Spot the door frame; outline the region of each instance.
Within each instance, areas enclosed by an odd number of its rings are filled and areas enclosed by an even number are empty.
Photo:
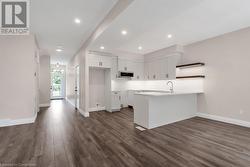
[[[78,109],[80,108],[80,66],[78,65],[76,66],[75,67],[75,88],[74,86],[75,90],[74,88],[75,94],[75,108]]]
[[[66,67],[64,65],[60,65],[60,67],[57,67],[53,65],[51,71],[51,100],[62,99],[64,99],[66,94]],[[64,72],[63,71],[62,84],[62,95],[60,96],[53,96],[53,92],[52,83],[53,85],[52,81],[53,83],[52,79],[53,75],[52,76],[52,71],[54,68],[58,70],[63,70]]]

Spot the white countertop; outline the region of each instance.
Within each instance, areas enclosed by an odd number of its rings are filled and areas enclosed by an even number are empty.
[[[147,91],[145,92],[139,92],[135,93],[135,95],[150,96],[167,96],[176,95],[191,94],[199,94],[204,92],[195,92],[175,91],[172,93],[168,91]]]

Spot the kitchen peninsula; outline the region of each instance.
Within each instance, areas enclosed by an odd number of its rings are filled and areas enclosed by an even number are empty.
[[[148,129],[150,129],[179,121],[187,119],[194,117],[197,111],[197,94],[202,93],[203,92],[179,92],[157,91],[153,91],[149,92],[139,92],[135,93],[134,102],[134,123]]]

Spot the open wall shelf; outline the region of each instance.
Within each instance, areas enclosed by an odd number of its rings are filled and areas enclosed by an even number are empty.
[[[179,65],[175,67],[177,68],[187,68],[196,67],[203,66],[206,64],[204,63],[198,62],[199,63],[194,63]]]
[[[203,75],[195,75],[193,76],[179,76],[175,78],[178,79],[188,79],[191,78],[189,79],[194,78],[205,78],[205,76]]]

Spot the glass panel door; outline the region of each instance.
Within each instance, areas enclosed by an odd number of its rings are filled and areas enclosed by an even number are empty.
[[[51,97],[52,99],[61,98],[65,98],[63,97],[64,95],[64,70],[58,69],[59,70],[55,69],[52,69],[51,76]]]

